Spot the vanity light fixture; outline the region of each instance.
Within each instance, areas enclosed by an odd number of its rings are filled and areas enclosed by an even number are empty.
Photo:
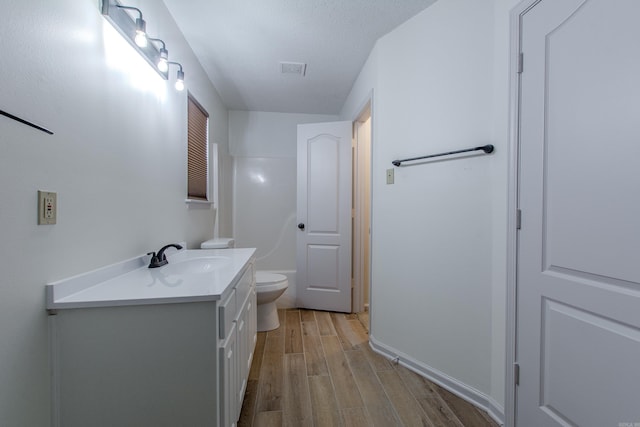
[[[175,85],[176,90],[180,91],[184,90],[185,85],[184,84],[184,73],[182,65],[180,63],[172,61],[167,61],[168,66],[170,64],[178,65],[179,66],[179,70],[177,72],[177,76],[176,80]]]
[[[152,67],[163,79],[168,80],[168,70],[169,66],[168,55],[168,51],[165,42],[159,38],[150,38],[146,32],[146,24],[141,10],[137,8],[120,4],[118,0],[101,0],[101,11],[106,20],[110,22],[113,26],[130,44]],[[184,72],[180,63],[173,62],[181,67],[177,74],[176,89],[180,90],[184,90]],[[134,19],[127,10],[135,11],[139,16]]]

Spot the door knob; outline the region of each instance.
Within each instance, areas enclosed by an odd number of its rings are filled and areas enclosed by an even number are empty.
[[[299,222],[298,227],[300,230],[304,230],[305,229],[305,225],[304,223],[300,223]]]

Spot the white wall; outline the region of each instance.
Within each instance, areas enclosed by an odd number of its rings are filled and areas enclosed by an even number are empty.
[[[371,326],[373,339],[410,357],[426,370],[441,374],[470,389],[500,415],[504,401],[504,331],[505,307],[508,86],[508,12],[516,0],[477,1],[473,0],[449,0],[436,3],[378,41],[344,105],[341,116],[347,119],[354,118],[365,99],[373,92],[373,189]],[[497,149],[493,155],[442,161],[395,169],[395,185],[385,185],[385,170],[392,167],[391,160],[474,146],[493,143]]]
[[[47,323],[44,301],[44,284],[160,248],[161,244],[185,240],[191,245],[212,236],[214,209],[189,209],[184,203],[186,188],[186,92],[175,92],[172,83],[176,69],[171,70],[171,82],[162,81],[101,16],[98,0],[4,1],[0,27],[2,62],[0,69],[0,108],[54,130],[52,137],[0,116],[0,249],[0,426],[49,426],[50,394]],[[210,141],[219,143],[224,154],[227,150],[227,111],[162,3],[148,0],[128,2],[142,7],[150,34],[161,36],[167,43],[171,58],[184,63],[187,87],[210,114]],[[37,226],[37,189],[58,192],[58,225]],[[230,205],[222,205],[223,229],[230,228]],[[230,167],[223,165],[228,172],[222,187],[230,194]]]

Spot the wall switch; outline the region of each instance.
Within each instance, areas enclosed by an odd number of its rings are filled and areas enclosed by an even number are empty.
[[[386,170],[386,183],[389,184],[394,184],[394,169],[392,168]]]
[[[38,225],[56,224],[57,216],[57,193],[53,192],[38,191]]]

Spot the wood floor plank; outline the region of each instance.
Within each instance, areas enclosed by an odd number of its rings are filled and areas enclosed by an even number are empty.
[[[331,319],[344,350],[347,351],[357,350],[356,346],[368,340],[368,337],[362,337],[352,329],[352,324],[349,323],[350,321],[346,319],[344,313],[331,313]]]
[[[265,345],[264,353],[270,352],[284,354],[284,344],[285,340],[283,335],[277,336],[271,336],[267,335]]]
[[[367,360],[363,352],[358,350],[344,352],[363,400],[374,426],[386,427],[400,425],[400,421],[395,413],[394,409],[381,384]]]
[[[303,322],[302,324],[303,344],[308,376],[323,375],[329,375],[324,353],[316,322]]]
[[[284,405],[283,417],[286,426],[306,427],[305,426],[313,427],[313,420],[307,375],[305,362],[303,354],[295,353],[284,355]]]
[[[389,370],[393,369],[393,363],[388,359],[372,350],[368,342],[357,345],[357,349],[362,351],[365,355],[368,361],[376,373],[378,371]]]
[[[488,413],[480,409],[478,409],[478,410],[483,418],[492,426],[500,426]]]
[[[286,310],[284,309],[278,309],[277,312],[278,312],[279,322],[279,327],[276,329],[267,332],[268,337],[274,336],[278,336],[282,335],[282,332],[284,328],[285,322],[285,314]]]
[[[260,368],[262,363],[264,352],[267,334],[266,332],[258,332],[257,337],[252,364],[250,368],[249,377],[248,375],[249,380],[258,380],[259,376]]]
[[[302,322],[315,322],[315,317],[314,312],[313,310],[305,309],[300,309],[301,319]]]
[[[302,333],[301,329],[300,312],[299,310],[287,310],[285,320],[285,353],[289,354],[292,353],[303,353]]]
[[[271,411],[282,411],[283,384],[284,376],[284,359],[283,337],[271,337],[267,336],[262,365],[259,378],[259,390],[257,400],[257,407],[256,411],[260,412]]]
[[[426,415],[417,401],[405,385],[395,370],[378,371],[377,375],[387,395],[404,425],[407,426],[433,426],[433,424]]]
[[[368,362],[362,351],[357,350],[355,351],[349,351],[344,353],[349,363],[349,365],[365,405],[384,405],[390,403],[377,377]]]
[[[337,427],[342,425],[342,420],[339,411],[335,396],[335,392],[330,376],[311,376],[308,377],[313,417],[314,423],[314,427]]]
[[[347,320],[348,324],[351,326],[351,330],[357,340],[359,344],[367,342],[369,338],[368,333],[360,321],[357,318],[352,320]]]
[[[268,412],[261,412],[257,413],[254,422],[254,426],[259,427],[283,427],[283,415],[282,411],[270,411]]]
[[[241,411],[240,417],[237,424],[238,427],[251,427],[253,424],[255,413],[255,409],[257,401],[257,397],[259,384],[259,381],[255,380],[248,380],[247,385]]]
[[[482,415],[480,410],[470,403],[456,396],[452,393],[439,386],[435,385],[437,392],[452,410],[463,425],[467,426],[490,427],[497,427],[498,424],[486,417]]]
[[[318,324],[319,331],[321,336],[337,335],[336,331],[333,325],[329,312],[319,311],[315,312],[316,320]]]
[[[401,427],[402,425],[399,420],[392,405],[389,403],[382,405],[366,405],[366,408],[373,427]]]
[[[344,409],[340,411],[344,425],[344,427],[370,427],[372,424],[366,411],[362,406],[358,408],[350,408]]]
[[[329,371],[335,390],[337,403],[341,409],[347,408],[360,407],[364,406],[362,400],[352,373],[339,340],[337,336],[322,336],[321,339]]]
[[[458,427],[464,427],[463,425],[446,403],[434,389],[435,384],[402,366],[398,365],[395,369],[407,388],[414,396],[423,410],[434,425],[438,427],[447,427],[451,426]]]
[[[370,331],[370,316],[368,310],[364,312],[358,313],[358,319],[362,324],[365,330],[368,332]]]

